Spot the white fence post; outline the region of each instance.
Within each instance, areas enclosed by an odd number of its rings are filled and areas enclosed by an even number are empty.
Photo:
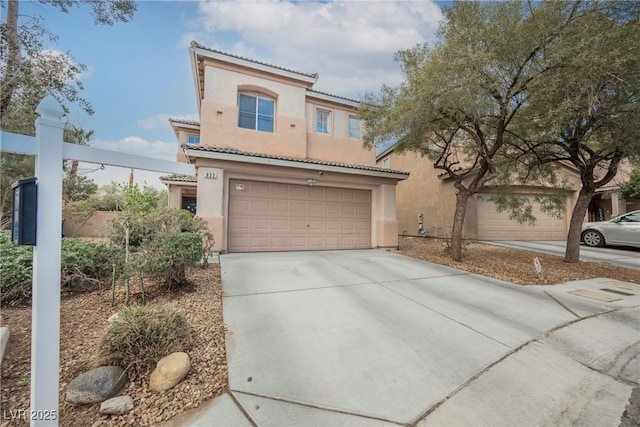
[[[51,96],[47,96],[41,101],[36,110],[40,116],[36,121],[36,136],[38,143],[38,152],[36,158],[37,196],[36,245],[33,252],[32,318],[31,349],[31,405],[30,420],[31,426],[57,426],[59,415],[59,368],[60,346],[60,302],[61,248],[63,136],[64,124],[61,120],[64,114],[63,107]]]
[[[61,120],[64,114],[62,106],[51,96],[46,96],[35,110],[40,116],[36,121],[36,138],[0,131],[0,151],[36,156],[37,197],[36,242],[33,253],[31,359],[31,371],[30,420],[31,426],[57,426],[59,419],[60,314],[61,298],[60,285],[61,269],[62,199],[63,158],[115,166],[178,174],[194,174],[194,165],[121,153],[63,142],[64,124]]]

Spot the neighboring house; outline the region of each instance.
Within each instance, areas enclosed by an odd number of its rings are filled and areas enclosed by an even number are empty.
[[[436,237],[450,237],[455,209],[457,191],[453,185],[453,181],[444,171],[434,168],[431,160],[413,152],[395,153],[392,145],[377,156],[377,165],[384,168],[393,168],[410,171],[410,178],[398,184],[396,199],[400,234],[417,236],[426,234]],[[534,225],[518,222],[509,218],[509,212],[497,212],[490,186],[479,193],[471,196],[468,203],[463,234],[464,238],[484,240],[559,240],[566,239],[571,213],[581,184],[577,170],[561,163],[558,170],[560,180],[564,180],[573,191],[566,201],[566,213],[559,219],[540,210],[540,199],[558,190],[552,187],[514,186],[514,192],[532,206],[536,221]],[[620,167],[617,175],[608,185],[597,190],[584,221],[607,220],[611,218],[640,208],[638,201],[627,201],[619,199],[617,191],[620,184],[628,179],[632,167],[627,163],[623,163]]]
[[[589,206],[587,218],[586,220],[590,222],[604,220],[608,220],[619,215],[636,210],[640,210],[640,200],[625,200],[619,197],[619,186],[628,181],[632,170],[632,165],[628,162],[622,162],[615,177],[605,186],[598,189]],[[606,173],[603,170],[601,174]]]
[[[456,201],[454,181],[439,169],[435,169],[429,159],[413,152],[397,153],[391,147],[378,155],[378,165],[387,168],[396,168],[409,171],[411,176],[397,186],[397,211],[400,234],[417,236],[424,233],[434,237],[450,237],[455,209]],[[514,192],[532,206],[536,221],[534,227],[526,223],[522,224],[510,219],[508,212],[497,212],[490,187],[479,193],[471,196],[468,203],[463,232],[463,237],[468,239],[491,240],[550,240],[565,239],[568,231],[570,213],[575,201],[576,193],[569,197],[566,202],[567,212],[562,218],[557,218],[541,211],[540,206],[541,199],[557,190],[547,187],[520,186],[514,188]],[[579,175],[571,168],[562,165],[559,172],[568,182],[570,187],[579,188]]]
[[[196,177],[170,176],[161,179],[169,188],[170,206],[180,208],[195,205],[197,215],[206,220],[215,238],[215,250],[231,252],[365,248],[398,246],[398,227],[395,210],[396,183],[409,177],[407,172],[377,167],[375,153],[363,147],[357,101],[312,90],[318,75],[299,72],[209,49],[193,42],[190,53],[200,120],[195,122],[174,119],[170,121],[179,142],[178,160],[196,165]]]

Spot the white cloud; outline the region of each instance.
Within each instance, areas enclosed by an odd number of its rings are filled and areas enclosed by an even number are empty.
[[[120,152],[124,154],[133,154],[169,160],[175,160],[176,153],[178,148],[177,142],[156,141],[152,142],[146,140],[138,136],[128,136],[118,140],[94,140],[91,144],[93,147]]]
[[[202,31],[207,31],[215,41],[211,47],[304,72],[321,74],[315,89],[335,94],[355,97],[369,91],[378,91],[383,83],[394,85],[400,82],[400,68],[393,60],[394,53],[400,49],[411,48],[417,44],[433,40],[442,16],[440,8],[430,1],[393,1],[296,2],[261,2],[213,1],[200,4]],[[232,35],[233,42],[224,42]]]

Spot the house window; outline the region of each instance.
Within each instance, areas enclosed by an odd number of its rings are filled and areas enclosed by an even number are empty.
[[[383,168],[385,168],[389,169],[390,167],[390,157],[389,159],[388,157],[383,160]]]
[[[274,132],[274,122],[275,100],[256,95],[239,94],[239,115],[238,126],[242,128],[251,129],[267,132]]]
[[[200,142],[200,137],[195,135],[188,135],[188,141],[186,141],[190,144],[199,144]]]
[[[316,112],[316,132],[321,133],[329,134],[331,129],[330,130],[330,126],[331,112],[327,110],[317,109]]]
[[[360,119],[354,116],[349,116],[349,138],[361,139],[361,130]]]

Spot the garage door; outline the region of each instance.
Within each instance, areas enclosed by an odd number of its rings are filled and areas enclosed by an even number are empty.
[[[229,209],[228,250],[233,252],[338,249],[371,248],[371,191],[362,190],[322,187],[238,180],[231,180],[229,190]]]
[[[559,219],[549,215],[541,211],[539,199],[533,195],[525,195],[525,202],[532,204],[533,214],[536,218],[535,226],[531,226],[527,223],[521,224],[516,221],[509,219],[509,212],[497,212],[493,198],[488,194],[478,194],[476,197],[478,232],[478,239],[483,240],[559,240],[566,239],[567,233],[565,219]]]

